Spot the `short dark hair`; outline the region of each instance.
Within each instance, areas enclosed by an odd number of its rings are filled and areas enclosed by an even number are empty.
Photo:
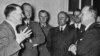
[[[21,8],[18,4],[11,4],[9,5],[5,8],[4,13],[6,17],[13,11],[16,10],[16,7],[20,7]]]
[[[69,16],[66,12],[62,11],[61,10],[58,14],[59,17],[59,14],[63,13],[66,17],[67,18],[68,17],[69,19]]]
[[[73,16],[74,14],[74,12],[79,11],[77,12],[81,12],[81,10],[79,9],[77,9],[73,11]]]
[[[47,11],[45,10],[41,10],[39,11],[39,15],[40,17],[40,13],[46,13],[47,15],[48,16],[49,16]]]
[[[76,11],[82,12],[81,11],[80,9],[76,9],[75,11],[74,9],[74,13]]]
[[[24,6],[28,5],[29,6],[32,8],[32,5],[29,3],[25,3],[27,2],[23,3],[21,7],[23,11],[24,7]]]
[[[47,19],[47,23],[46,21],[47,25],[50,19],[50,15],[49,12],[48,12],[45,10],[40,10],[38,15],[40,18],[40,13],[46,13],[48,17]]]

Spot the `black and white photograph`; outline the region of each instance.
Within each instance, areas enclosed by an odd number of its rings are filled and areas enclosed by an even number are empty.
[[[100,0],[0,0],[0,39],[0,56],[100,56]]]

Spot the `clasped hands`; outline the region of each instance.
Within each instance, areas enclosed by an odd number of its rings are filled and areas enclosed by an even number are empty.
[[[68,50],[69,51],[73,53],[75,55],[76,55],[77,47],[77,45],[76,44],[72,44],[72,46],[71,44]]]

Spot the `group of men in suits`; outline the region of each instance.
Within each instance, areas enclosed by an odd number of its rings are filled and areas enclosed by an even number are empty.
[[[38,14],[39,18],[39,22],[32,21],[33,18],[34,20],[33,16],[33,12],[32,14],[33,10],[32,12],[33,8],[31,5],[32,4],[26,3],[25,2],[22,6],[23,11],[25,16],[26,16],[23,21],[24,21],[22,25],[20,25],[16,28],[18,28],[18,31],[20,31],[24,29],[26,27],[30,27],[28,28],[32,30],[32,33],[30,37],[21,43],[24,44],[24,48],[21,50],[19,55],[22,56],[50,56],[50,55],[46,47],[46,41],[47,37],[46,39],[49,29],[52,27],[48,24],[49,18],[49,13],[45,10],[40,10]]]
[[[45,10],[43,10],[39,11],[39,18],[40,22],[39,23],[37,22],[32,21],[31,18],[32,20],[34,16],[33,11],[33,6],[32,8],[31,4],[27,3],[23,3],[25,4],[22,4],[22,6],[15,4],[11,4],[6,7],[4,13],[6,17],[6,20],[1,24],[0,25],[0,56],[39,56],[37,55],[42,56],[50,56],[50,55],[46,47],[46,40],[47,38],[46,39],[49,30],[51,27],[48,23],[49,17],[49,13]]]
[[[58,15],[58,27],[55,27],[51,28],[48,35],[47,44],[48,51],[50,52],[51,56],[99,56],[100,44],[99,45],[100,41],[100,28],[97,23],[96,20],[97,15],[97,11],[91,6],[87,6],[89,5],[86,6],[85,5],[81,11],[79,10],[74,11],[74,16],[76,17],[72,20],[74,20],[74,24],[69,24],[68,21],[69,23],[69,18],[65,12],[60,12]]]
[[[20,56],[99,56],[100,42],[100,37],[99,39],[100,33],[100,27],[99,29],[97,22],[96,24],[97,11],[91,6],[85,6],[81,11],[79,10],[74,11],[74,16],[75,16],[73,20],[74,20],[74,24],[71,24],[70,26],[70,21],[71,21],[67,13],[63,11],[59,12],[57,16],[58,18],[58,26],[56,27],[51,27],[48,23],[50,16],[49,18],[49,13],[45,10],[40,10],[38,15],[39,17],[39,22],[35,22],[31,20],[34,16],[33,12],[33,8],[30,3],[25,3],[21,6],[16,4],[11,4],[6,7],[4,13],[6,17],[5,21],[4,22],[0,24],[0,56],[18,56],[18,52]]]

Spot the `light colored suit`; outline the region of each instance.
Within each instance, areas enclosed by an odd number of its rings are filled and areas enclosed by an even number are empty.
[[[15,34],[14,30],[10,24],[8,22],[4,21],[1,25],[0,23],[0,56],[18,56],[18,51],[21,49],[18,43],[17,43]]]

